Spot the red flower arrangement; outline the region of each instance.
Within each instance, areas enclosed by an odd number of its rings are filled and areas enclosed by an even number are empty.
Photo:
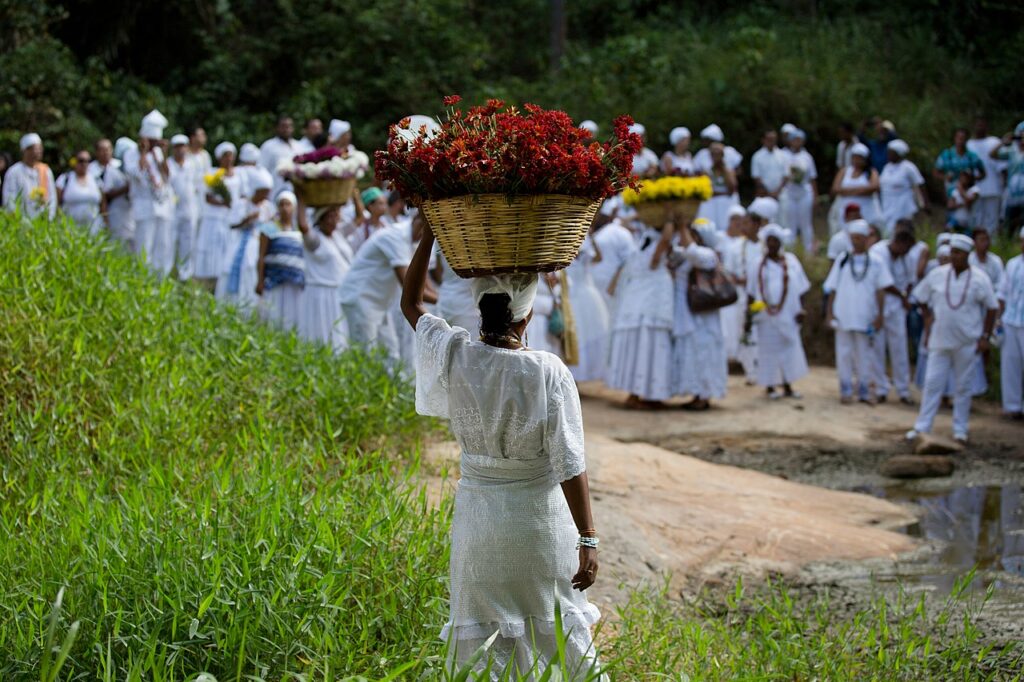
[[[390,180],[404,197],[416,204],[426,200],[437,200],[466,195],[501,194],[509,196],[555,194],[585,197],[596,200],[609,197],[633,183],[631,172],[633,157],[642,147],[641,137],[628,131],[633,118],[622,115],[614,121],[612,138],[604,143],[594,140],[588,132],[576,126],[566,113],[524,103],[522,110],[495,99],[464,112],[456,107],[462,99],[457,95],[444,98],[448,113],[437,131],[430,133],[421,128],[418,135],[398,134],[398,130],[409,130],[408,118],[391,128],[387,148],[375,153],[375,171],[378,178]]]

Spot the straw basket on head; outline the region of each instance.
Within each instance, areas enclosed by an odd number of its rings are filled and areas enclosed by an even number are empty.
[[[452,269],[461,277],[466,278],[514,272],[549,272],[567,267],[576,257],[600,205],[600,200],[564,195],[528,195],[510,198],[502,194],[484,194],[425,201],[420,207]]]
[[[351,198],[357,181],[353,176],[349,178],[324,178],[300,180],[295,178],[292,182],[296,193],[306,206],[315,208],[320,207],[346,204]]]
[[[691,222],[696,216],[700,202],[695,199],[673,199],[642,202],[635,205],[638,217],[645,224],[655,227],[660,227],[670,220],[685,222]]]

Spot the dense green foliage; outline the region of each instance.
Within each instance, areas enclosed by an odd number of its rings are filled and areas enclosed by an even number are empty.
[[[929,162],[948,139],[950,128],[986,111],[998,133],[1024,115],[1024,95],[1016,56],[1024,49],[1024,9],[1013,3],[985,0],[884,2],[876,0],[769,3],[735,0],[708,5],[635,0],[567,2],[565,53],[555,69],[550,61],[550,5],[546,0],[380,0],[374,2],[263,0],[82,0],[78,2],[0,0],[0,148],[14,151],[20,133],[36,128],[51,144],[52,161],[99,135],[135,134],[141,114],[154,105],[170,116],[174,131],[196,120],[206,125],[212,139],[259,140],[270,134],[275,114],[347,118],[355,123],[356,143],[367,149],[381,146],[387,124],[411,113],[438,113],[442,96],[456,91],[474,101],[490,95],[564,108],[576,118],[594,118],[606,128],[616,113],[631,113],[648,125],[652,147],[664,149],[669,128],[682,124],[695,130],[715,120],[743,153],[756,150],[761,128],[790,120],[809,130],[811,149],[826,167],[836,124],[875,113],[894,120],[919,161]]]
[[[351,353],[338,358],[218,308],[208,295],[172,282],[158,282],[119,247],[83,235],[67,223],[28,222],[0,214],[0,250],[7,256],[0,274],[0,510],[0,680],[194,681],[204,671],[221,680],[338,680],[356,674],[375,679],[443,679],[444,650],[435,637],[446,615],[448,502],[432,507],[418,485],[417,441],[431,425],[414,416],[408,384],[394,381],[373,358]],[[761,679],[947,679],[945,671],[957,670],[957,679],[1015,679],[1008,671],[1020,668],[1020,648],[989,648],[974,625],[959,602],[933,618],[917,605],[876,603],[864,610],[831,608],[827,599],[802,609],[777,585],[735,596],[720,606],[681,604],[660,593],[639,592],[598,637],[616,679]],[[62,668],[49,646],[70,643]],[[64,589],[61,609],[51,606]]]

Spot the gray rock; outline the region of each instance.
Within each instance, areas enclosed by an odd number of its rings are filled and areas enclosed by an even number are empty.
[[[943,477],[951,475],[955,467],[954,459],[946,455],[918,455],[895,455],[880,465],[880,471],[884,476],[903,479],[912,478]]]

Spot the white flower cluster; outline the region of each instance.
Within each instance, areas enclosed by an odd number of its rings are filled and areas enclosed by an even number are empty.
[[[292,179],[359,178],[363,177],[369,167],[369,157],[361,151],[354,150],[345,157],[338,156],[324,161],[313,163],[296,164],[290,159],[282,160],[277,167],[277,173],[285,178]]]

